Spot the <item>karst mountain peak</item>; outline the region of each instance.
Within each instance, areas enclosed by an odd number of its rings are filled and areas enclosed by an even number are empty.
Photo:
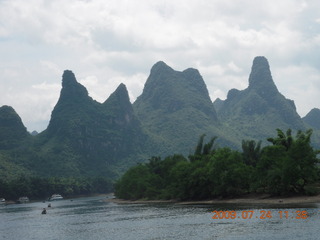
[[[6,161],[23,167],[23,171],[29,171],[40,176],[106,176],[111,179],[115,179],[129,167],[139,162],[145,162],[152,156],[167,156],[171,154],[180,154],[187,155],[193,152],[200,136],[217,137],[217,144],[235,149],[241,149],[241,141],[248,139],[266,141],[278,128],[284,131],[290,128],[294,131],[304,130],[312,127],[314,131],[313,136],[314,146],[320,146],[319,109],[313,109],[303,120],[297,113],[294,102],[286,98],[278,90],[273,80],[268,60],[262,56],[258,56],[252,61],[251,71],[248,67],[248,87],[242,90],[232,89],[228,92],[226,100],[218,99],[212,104],[205,81],[198,70],[192,67],[181,71],[176,70],[162,61],[157,62],[152,66],[141,95],[131,104],[126,86],[122,82],[103,103],[99,103],[90,97],[85,86],[78,82],[74,73],[70,70],[65,70],[62,75],[61,86],[60,96],[52,112],[48,128],[39,134],[32,136],[27,132],[19,116],[11,107],[6,106],[0,107],[0,141],[3,151],[0,155],[7,157]],[[16,154],[21,149],[28,149],[27,153],[20,156]],[[4,174],[1,168],[0,161],[0,174]]]

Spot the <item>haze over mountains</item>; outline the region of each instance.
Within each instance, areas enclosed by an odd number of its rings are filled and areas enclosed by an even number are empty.
[[[316,147],[320,147],[320,109],[314,109],[303,118],[298,115],[293,101],[285,98],[278,90],[273,81],[268,61],[265,57],[255,57],[249,78],[249,87],[243,90],[231,89],[225,101],[217,99],[212,103],[205,83],[197,69],[190,68],[181,72],[174,70],[163,62],[159,62],[154,65],[146,82],[142,93],[133,104],[130,103],[128,93],[125,85],[121,84],[109,98],[103,103],[98,103],[89,96],[85,87],[78,83],[73,73],[69,70],[65,71],[62,78],[62,87],[59,100],[53,110],[48,128],[41,133],[32,135],[28,133],[17,113],[10,106],[1,106],[0,111],[0,175],[4,177],[10,177],[13,170],[16,174],[25,173],[34,174],[42,176],[92,176],[107,175],[111,178],[116,178],[125,170],[136,163],[145,161],[152,156],[165,156],[169,154],[178,153],[186,155],[192,153],[200,135],[205,134],[209,137],[218,136],[217,144],[234,148],[240,148],[242,140],[264,140],[275,135],[277,127],[283,130],[290,128],[295,131],[313,128],[314,132],[312,142]]]

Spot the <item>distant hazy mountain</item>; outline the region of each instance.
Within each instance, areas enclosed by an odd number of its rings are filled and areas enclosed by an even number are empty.
[[[240,136],[245,139],[265,139],[269,136],[274,134],[276,127],[285,130],[289,128],[296,130],[304,130],[305,127],[299,115],[297,114],[295,105],[293,101],[285,98],[278,90],[272,79],[270,68],[267,59],[264,57],[257,57],[254,59],[249,79],[249,86],[244,90],[231,89],[228,93],[227,98],[225,101],[219,99],[214,102],[215,107],[216,107],[219,119],[223,122],[225,127],[230,128],[239,133]]]
[[[313,128],[319,129],[320,131],[320,109],[316,108],[313,108],[306,116],[302,118],[302,120]]]
[[[187,155],[194,152],[198,139],[202,134],[206,134],[208,139],[214,136],[218,137],[217,145],[240,149],[242,139],[266,140],[266,138],[275,136],[277,127],[285,131],[289,128],[295,131],[310,128],[314,128],[314,134],[312,140],[315,146],[320,147],[319,109],[314,109],[302,119],[298,115],[293,101],[285,98],[278,90],[272,78],[270,69],[267,59],[263,57],[255,57],[249,78],[249,87],[243,90],[230,89],[226,100],[217,99],[212,103],[205,83],[197,69],[190,68],[181,72],[174,70],[163,62],[159,62],[154,65],[146,82],[142,93],[133,104],[130,103],[128,93],[125,85],[121,83],[104,103],[98,103],[90,97],[85,87],[78,83],[73,73],[67,69],[64,73],[62,79],[62,87],[59,99],[52,112],[48,128],[44,131],[34,136],[28,133],[20,118],[11,106],[2,106],[0,110],[0,179],[13,177],[21,173],[45,176],[105,176],[115,179],[129,167],[139,162],[145,161],[152,156],[164,156],[175,153]]]
[[[32,131],[30,134],[33,136],[35,136],[39,134],[36,130]]]
[[[28,155],[29,151],[26,149],[26,145],[30,142],[31,138],[30,134],[28,133],[19,116],[12,107],[8,106],[2,106],[0,109],[0,179],[11,179],[21,174],[27,175],[28,169],[23,166],[23,163],[29,161]]]
[[[142,93],[133,104],[134,110],[145,129],[158,145],[156,148],[160,155],[171,153],[189,153],[193,151],[199,136],[206,133],[209,137],[219,134],[218,125],[219,125],[216,113],[212,103],[206,86],[198,70],[190,68],[181,72],[173,70],[163,62],[158,62],[152,68],[149,76],[146,82]]]
[[[118,171],[136,162],[143,161],[139,155],[142,151],[142,147],[146,137],[142,132],[139,122],[135,118],[125,85],[121,84],[116,90],[103,104],[97,102],[87,95],[88,93],[84,86],[77,82],[73,73],[68,70],[64,72],[62,82],[62,88],[59,100],[52,112],[51,119],[47,130],[42,133],[40,138],[45,147],[40,148],[43,154],[51,157],[47,164],[56,164],[51,155],[55,155],[62,161],[61,168],[68,169],[65,174],[70,171],[74,171],[75,175],[99,175],[103,174],[114,175]]]
[[[15,147],[19,147],[22,143],[29,135],[26,128],[23,124],[20,117],[19,116],[12,107],[8,106],[3,106],[1,107],[0,108],[0,150],[3,149],[11,149]]]
[[[44,176],[106,176],[114,178],[130,166],[145,159],[142,155],[142,148],[147,138],[143,133],[139,123],[134,115],[125,85],[121,84],[116,90],[103,104],[96,102],[89,96],[85,87],[78,83],[72,71],[66,70],[63,75],[62,82],[62,87],[59,99],[52,112],[50,121],[47,129],[41,133],[32,137],[32,141],[27,142],[26,146],[28,149],[27,154],[31,159],[19,162],[32,171]],[[11,110],[12,114],[2,114],[8,118],[16,120],[7,126],[8,130],[6,132],[3,125],[1,135],[8,134],[10,129],[14,129],[16,133],[11,137],[17,139],[21,138],[27,134],[18,116],[13,114],[13,110]]]

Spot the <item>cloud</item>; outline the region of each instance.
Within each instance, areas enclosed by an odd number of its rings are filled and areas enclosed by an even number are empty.
[[[91,97],[102,102],[112,93],[121,82],[125,83],[132,102],[141,94],[143,86],[153,64],[162,59],[176,70],[183,70],[189,67],[198,68],[207,85],[212,101],[217,97],[224,98],[231,88],[243,89],[247,87],[252,61],[255,56],[263,55],[268,58],[274,79],[280,90],[285,96],[294,100],[300,115],[304,115],[313,107],[320,107],[320,102],[317,97],[320,93],[319,84],[320,74],[318,66],[320,59],[320,23],[318,13],[320,9],[320,4],[317,0],[303,1],[282,0],[278,2],[246,0],[241,1],[205,0],[172,1],[166,0],[153,1],[143,0],[134,1],[116,0],[72,0],[68,1],[56,0],[5,0],[0,2],[0,71],[0,104],[12,105],[20,115],[30,131],[34,129],[43,130],[50,117],[50,113],[58,98],[63,70],[71,69],[79,80],[88,90]]]
[[[314,107],[319,107],[320,103],[319,97],[320,87],[320,82],[319,71],[309,66],[302,65],[302,66],[291,65],[284,68],[279,69],[273,73],[274,79],[277,86],[280,92],[286,97],[295,101],[296,106],[302,118],[304,116]]]

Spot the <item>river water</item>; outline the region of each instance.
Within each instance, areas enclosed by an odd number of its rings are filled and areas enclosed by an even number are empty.
[[[68,239],[72,240],[89,239],[131,240],[152,239],[156,240],[165,239],[270,239],[320,239],[320,204],[281,205],[249,204],[251,205],[239,204],[191,205],[167,204],[118,204],[106,201],[105,195],[97,197],[92,197],[64,200],[51,203],[52,207],[47,209],[48,203],[38,202],[0,206],[0,239],[20,239],[40,239],[53,240]],[[235,211],[232,219],[225,219],[231,210]],[[213,219],[214,215],[213,211],[220,211],[217,219]],[[40,213],[45,206],[48,213],[44,215]]]

